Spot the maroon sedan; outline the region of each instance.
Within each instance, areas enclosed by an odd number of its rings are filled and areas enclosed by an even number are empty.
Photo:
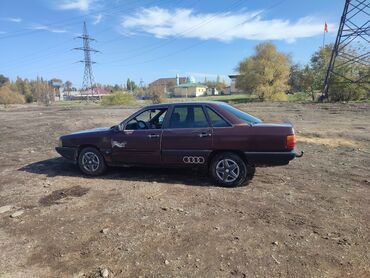
[[[55,150],[64,157],[77,163],[84,174],[96,176],[102,174],[108,166],[117,166],[138,165],[172,167],[202,167],[208,169],[210,175],[217,184],[225,186],[240,186],[253,177],[256,166],[270,166],[285,165],[297,156],[294,150],[296,142],[293,127],[289,124],[265,124],[259,119],[222,102],[187,102],[152,105],[143,108],[119,124],[110,128],[103,128],[88,130],[61,136],[59,146]]]

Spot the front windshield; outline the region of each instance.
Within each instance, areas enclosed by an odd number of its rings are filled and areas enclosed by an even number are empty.
[[[238,118],[243,121],[244,121],[249,124],[255,124],[260,123],[263,121],[253,116],[238,109],[226,103],[220,103],[220,106],[224,109],[231,113]]]

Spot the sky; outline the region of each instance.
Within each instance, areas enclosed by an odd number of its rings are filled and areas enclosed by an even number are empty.
[[[279,50],[290,55],[293,63],[307,64],[312,54],[323,44],[324,23],[327,22],[329,31],[326,35],[326,43],[334,42],[345,0],[311,0],[307,1],[287,0],[113,0],[1,0],[0,9],[0,73],[14,80],[18,76],[31,79],[41,76],[46,79],[58,78],[71,81],[75,87],[81,87],[83,78],[84,64],[79,62],[83,59],[83,52],[72,49],[82,47],[82,41],[76,37],[81,35],[85,20],[89,35],[95,39],[90,46],[101,53],[92,53],[93,69],[96,82],[104,84],[124,84],[128,77],[138,83],[142,80],[145,85],[161,77],[175,77],[177,73],[181,76],[194,76],[197,81],[214,80],[218,75],[228,83],[228,75],[234,73],[239,62],[254,53],[255,45],[265,41],[270,41],[276,44]]]

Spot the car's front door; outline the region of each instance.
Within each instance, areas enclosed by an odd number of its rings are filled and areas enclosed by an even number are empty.
[[[166,115],[167,109],[165,108],[161,108],[159,109],[148,109],[128,121],[123,128],[123,130],[116,133],[111,137],[112,153],[112,162],[120,164],[151,164],[160,163],[161,159],[160,146],[162,131],[162,124]]]
[[[203,108],[201,105],[176,105],[173,109],[169,120],[166,127],[163,129],[162,140],[162,161],[167,164],[184,164],[191,165],[196,164],[200,165],[206,163],[209,154],[212,148],[212,129],[209,124]]]

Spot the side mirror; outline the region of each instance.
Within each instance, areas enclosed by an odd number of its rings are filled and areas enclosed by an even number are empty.
[[[118,125],[117,126],[117,131],[121,132],[122,131],[124,130],[124,127],[122,123]]]

